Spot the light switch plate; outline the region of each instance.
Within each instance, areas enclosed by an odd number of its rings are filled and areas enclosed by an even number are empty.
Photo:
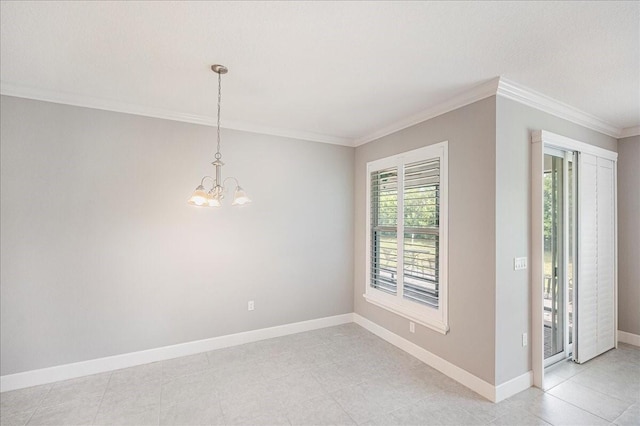
[[[515,258],[514,259],[514,270],[522,270],[527,269],[527,258],[525,257],[517,257]]]

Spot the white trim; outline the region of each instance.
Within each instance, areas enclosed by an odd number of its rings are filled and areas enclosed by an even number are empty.
[[[215,127],[216,123],[213,117],[191,114],[187,114],[163,108],[138,105],[124,102],[83,95],[29,87],[0,81],[0,93],[4,95],[75,106],[143,116]],[[351,138],[346,138],[295,130],[277,128],[257,125],[245,122],[232,120],[223,120],[222,128],[310,141],[347,146],[354,146]]]
[[[318,142],[356,147],[420,123],[494,95],[510,99],[613,137],[622,138],[640,135],[640,126],[630,127],[622,129],[585,112],[502,77],[497,77],[478,85],[425,110],[384,127],[366,135],[354,139],[302,131],[267,127],[239,121],[224,120],[223,128]],[[110,111],[211,126],[215,125],[212,117],[188,114],[161,108],[136,105],[118,101],[82,95],[36,88],[0,81],[0,94],[4,95]]]
[[[613,196],[614,200],[614,211],[613,215],[614,229],[614,239],[613,243],[614,253],[614,346],[617,350],[618,346],[619,332],[618,328],[619,324],[618,311],[619,302],[618,279],[618,218],[618,182],[617,178],[618,174],[617,164],[617,160],[613,160],[613,180],[614,192]]]
[[[366,218],[365,248],[366,258],[364,267],[365,271],[365,299],[369,302],[444,334],[449,331],[448,322],[448,141],[444,141],[369,162],[366,165]],[[370,173],[374,171],[395,167],[398,175],[397,236],[398,243],[397,258],[403,260],[404,221],[403,205],[404,177],[404,164],[422,160],[440,158],[439,241],[439,302],[437,308],[426,306],[403,298],[404,262],[398,261],[396,278],[397,288],[397,294],[388,294],[371,286],[371,233],[370,186],[371,182]]]
[[[529,371],[525,373],[495,387],[495,395],[494,402],[499,402],[525,390],[529,388],[533,385],[533,371]]]
[[[391,124],[362,137],[356,138],[353,142],[353,146],[359,146],[436,117],[494,95],[503,97],[534,108],[560,118],[613,137],[618,138],[640,135],[640,126],[622,129],[595,116],[502,77],[498,77],[474,87],[428,109]]]
[[[622,129],[619,136],[620,139],[630,137],[636,136],[640,136],[640,126],[636,126],[634,127],[630,127]]]
[[[621,137],[622,129],[583,111],[538,92],[501,77],[500,77],[497,90],[497,95],[510,99],[582,126],[616,138]]]
[[[339,137],[297,130],[284,129],[258,125],[246,122],[233,120],[225,120],[225,123],[221,124],[221,127],[229,129],[261,134],[315,142],[352,147],[352,140],[348,138]],[[212,118],[210,126],[216,126]]]
[[[628,344],[640,347],[640,335],[635,334],[619,330],[617,331],[618,335],[617,340],[619,342]]]
[[[544,130],[537,130],[532,132],[532,143],[543,142],[545,147],[551,146],[562,150],[577,151],[603,158],[613,161],[617,161],[618,154],[615,152],[573,139]]]
[[[486,82],[476,86],[432,107],[391,124],[362,137],[356,138],[353,142],[353,146],[359,146],[388,135],[428,120],[478,101],[495,95],[498,87],[499,76]]]
[[[530,387],[530,382],[531,372],[528,372],[497,387],[485,381],[463,369],[436,355],[356,313],[354,313],[353,318],[355,323],[361,326],[374,334],[413,356],[489,400],[493,402],[498,402]]]
[[[543,207],[543,201],[544,147],[542,140],[532,135],[531,156],[531,269],[531,305],[532,309],[531,318],[531,360],[534,386],[542,389],[544,382],[544,332],[543,309],[543,275],[544,243],[543,222],[544,218]]]
[[[8,391],[43,384],[140,365],[204,352],[287,335],[353,322],[353,313],[339,315],[277,326],[206,339],[146,350],[73,363],[8,375],[0,376],[0,392]]]
[[[429,328],[442,334],[447,334],[449,328],[447,324],[437,321],[425,321],[422,315],[416,314],[402,306],[398,305],[376,297],[373,295],[362,294],[366,301],[384,309],[392,312],[419,324]]]

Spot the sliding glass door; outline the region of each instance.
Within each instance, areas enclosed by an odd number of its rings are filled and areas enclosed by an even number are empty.
[[[571,355],[573,336],[573,299],[575,239],[575,171],[572,152],[568,152],[547,148],[544,157],[543,206],[544,256],[543,318],[544,322],[544,349],[545,365],[549,365]]]

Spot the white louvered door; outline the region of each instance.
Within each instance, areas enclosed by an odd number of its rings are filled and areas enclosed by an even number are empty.
[[[577,336],[574,358],[581,364],[615,346],[615,172],[614,161],[581,152],[579,156],[579,211],[577,314],[577,322],[576,326]]]
[[[614,221],[615,212],[614,179],[614,166],[613,161],[598,157],[597,187],[598,213],[598,288],[597,297],[598,305],[597,328],[597,355],[615,347],[615,308],[614,304],[615,292],[614,244],[615,240],[614,235],[615,230]]]

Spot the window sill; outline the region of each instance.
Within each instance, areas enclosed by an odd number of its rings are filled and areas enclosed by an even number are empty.
[[[412,310],[406,308],[406,307],[388,302],[369,294],[363,294],[366,301],[384,309],[394,313],[433,330],[445,335],[449,332],[449,326],[445,323],[431,318],[427,318],[424,316],[418,315]]]

